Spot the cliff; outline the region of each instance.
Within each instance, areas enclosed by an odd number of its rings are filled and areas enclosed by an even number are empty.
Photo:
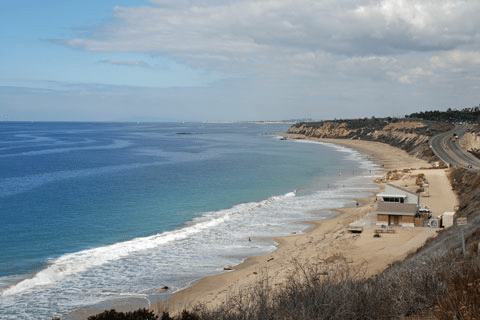
[[[429,149],[428,140],[436,134],[453,129],[454,125],[447,123],[418,120],[380,119],[365,119],[363,120],[350,120],[297,123],[289,129],[287,133],[304,135],[309,137],[347,139],[356,139],[383,142],[407,151],[412,155],[430,161],[438,160]],[[480,174],[461,168],[452,168],[450,172],[450,178],[453,190],[457,193],[460,203],[456,214],[460,217],[468,217],[468,225],[464,227],[466,244],[470,251],[476,251],[480,242],[480,216],[477,211],[480,204]],[[409,256],[406,260],[398,265],[414,269],[424,261],[438,255],[451,251],[458,252],[461,243],[459,237],[459,229],[455,227],[442,230],[438,237],[431,239],[425,246]],[[480,153],[480,126],[474,126],[472,130],[464,135],[460,141],[460,145],[479,157]],[[387,269],[385,273],[391,272]]]
[[[290,134],[300,134],[308,137],[325,138],[350,139],[357,139],[387,143],[388,144],[405,150],[413,156],[426,160],[430,162],[438,160],[428,146],[428,140],[434,135],[452,129],[454,125],[442,123],[423,121],[391,119],[392,118],[378,119],[362,119],[331,121],[313,122],[302,122],[294,125],[286,132]]]
[[[471,130],[471,131],[466,133],[459,142],[460,146],[468,151],[474,155],[478,158],[480,158],[480,133],[479,129],[476,127]]]

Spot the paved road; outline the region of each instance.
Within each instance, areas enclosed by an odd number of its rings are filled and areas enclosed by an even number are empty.
[[[468,168],[469,165],[473,167],[469,169],[480,172],[480,160],[459,146],[459,141],[464,134],[472,127],[470,126],[456,126],[455,129],[445,133],[438,134],[431,139],[429,143],[431,149],[438,157],[448,165],[457,167]],[[455,132],[458,136],[457,141],[453,142],[450,140],[454,135]]]

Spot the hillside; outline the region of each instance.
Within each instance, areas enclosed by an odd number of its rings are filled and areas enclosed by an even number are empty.
[[[463,136],[459,143],[461,147],[465,149],[478,158],[480,158],[480,130],[477,125],[468,132]]]
[[[354,139],[382,142],[403,149],[413,156],[432,162],[438,161],[438,159],[429,148],[428,141],[433,135],[453,129],[454,125],[450,123],[423,120],[393,119],[388,118],[380,119],[362,119],[296,123],[286,133],[305,135],[309,137],[323,138]],[[476,210],[480,205],[480,175],[463,169],[452,168],[450,176],[453,190],[458,194],[460,203],[457,215],[461,217],[468,217],[469,223],[465,229],[467,245],[476,245],[480,240],[480,216]],[[457,227],[442,231],[440,236],[432,240],[421,250],[417,254],[412,256],[410,260],[422,257],[429,257],[434,254],[460,248],[459,232]],[[468,149],[473,153],[480,149],[479,129],[476,127],[465,135],[460,144]]]
[[[349,120],[314,122],[309,123],[305,122],[294,124],[287,133],[304,135],[309,137],[347,139],[357,139],[381,142],[403,149],[413,156],[432,162],[439,161],[428,146],[428,140],[436,134],[453,129],[454,125],[450,123],[419,120],[380,119],[363,119],[359,120]],[[460,204],[456,216],[467,217],[469,222],[465,229],[467,247],[475,248],[480,240],[480,215],[477,208],[480,207],[480,175],[464,169],[451,168],[450,178],[453,190],[458,194]],[[415,254],[409,257],[404,263],[416,265],[425,259],[454,250],[460,250],[461,246],[459,229],[455,227],[442,231],[438,237],[432,240]],[[480,147],[479,130],[476,126],[471,132],[467,133],[460,143],[474,154]]]
[[[353,139],[382,142],[405,150],[411,155],[431,162],[439,160],[428,147],[428,141],[433,135],[450,130],[455,126],[449,123],[413,120],[404,120],[388,118],[373,118],[371,119],[360,119],[297,123],[290,128],[286,133],[304,135],[308,137],[325,138]]]
[[[410,119],[418,119],[434,121],[445,122],[463,122],[474,123],[478,121],[480,117],[480,105],[475,107],[470,107],[464,108],[460,110],[449,108],[445,111],[439,111],[439,110],[419,112],[404,116],[407,118]]]
[[[383,142],[407,151],[411,155],[434,163],[439,159],[433,154],[428,146],[428,140],[436,134],[453,129],[454,125],[450,123],[415,120],[366,119],[362,120],[329,121],[310,123],[299,123],[289,128],[288,133],[305,135],[309,137],[347,139],[356,139]],[[456,259],[462,251],[460,227],[454,226],[440,232],[439,236],[432,239],[406,259],[391,266],[381,273],[376,279],[386,279],[393,278],[399,274],[409,274],[415,270],[418,276],[422,273],[427,265],[432,274],[428,276],[433,286],[446,280],[439,276],[443,271],[444,267],[451,272],[457,268],[469,265]],[[450,168],[450,179],[452,188],[459,198],[459,207],[456,213],[458,217],[467,217],[468,223],[464,228],[466,246],[469,257],[476,257],[480,251],[480,215],[478,211],[480,204],[480,174],[461,168]],[[471,131],[466,134],[459,144],[477,156],[480,149],[480,133],[478,127],[474,127]],[[467,298],[461,294],[454,293],[456,301],[448,300],[446,309],[450,310],[463,308],[475,313],[477,306],[472,311],[471,306],[467,307]],[[450,293],[458,289],[469,295],[478,296],[469,289],[458,287],[440,292],[435,288],[436,293],[451,299]],[[475,274],[477,267],[466,267],[467,273],[471,275]],[[420,314],[427,311],[424,305],[415,312]],[[462,278],[453,278],[448,281],[459,281],[461,286]],[[480,292],[479,286],[474,286],[473,291]],[[412,289],[418,285],[411,283]],[[464,319],[475,319],[473,316]],[[448,316],[453,316],[449,310]],[[478,273],[473,278],[477,279]],[[430,294],[426,293],[423,298]]]

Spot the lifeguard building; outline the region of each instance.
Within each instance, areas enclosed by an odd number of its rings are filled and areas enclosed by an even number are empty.
[[[416,194],[403,188],[388,184],[386,184],[384,192],[377,194],[377,225],[396,226],[408,226],[415,227],[415,217],[417,213],[417,208],[419,205],[419,196]]]

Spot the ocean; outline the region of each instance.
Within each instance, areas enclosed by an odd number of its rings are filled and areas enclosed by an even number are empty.
[[[71,123],[49,122],[2,122],[0,126],[0,319],[49,319],[57,315],[67,320],[73,310],[84,308],[109,308],[132,302],[141,307],[166,299],[173,292],[186,287],[203,277],[223,272],[225,267],[239,264],[248,257],[272,252],[276,247],[274,237],[304,232],[310,227],[305,221],[327,219],[336,213],[331,209],[355,205],[354,198],[368,195],[376,165],[356,151],[335,145],[288,139],[283,141],[280,135],[290,127],[284,124],[223,123]]]

